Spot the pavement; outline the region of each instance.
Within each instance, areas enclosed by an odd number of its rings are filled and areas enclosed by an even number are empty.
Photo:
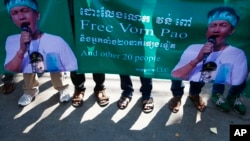
[[[247,108],[247,114],[242,116],[236,113],[233,110],[227,113],[218,110],[213,103],[210,96],[210,84],[206,84],[201,95],[207,104],[207,109],[203,112],[198,112],[187,97],[189,84],[185,81],[185,94],[182,99],[182,109],[177,113],[171,113],[168,107],[168,102],[172,96],[170,89],[171,81],[160,79],[153,79],[153,87],[152,96],[154,99],[154,112],[147,114],[143,113],[141,109],[141,93],[139,92],[140,82],[138,77],[132,76],[133,83],[135,91],[132,100],[127,108],[123,110],[117,109],[117,102],[121,93],[119,76],[115,74],[106,74],[106,92],[110,98],[110,102],[108,106],[104,107],[100,107],[96,102],[93,94],[94,82],[92,78],[92,74],[86,74],[86,93],[84,97],[84,102],[83,106],[79,108],[74,108],[70,103],[59,103],[59,94],[52,86],[50,79],[49,74],[45,73],[40,79],[40,93],[32,103],[25,107],[18,107],[17,102],[23,92],[22,87],[23,85],[22,74],[17,74],[16,79],[16,89],[12,94],[6,95],[0,94],[0,140],[3,141],[90,141],[230,141],[230,125],[237,124],[250,124],[250,99],[245,97],[241,97]],[[70,84],[68,92],[72,94],[74,89],[73,85],[68,74],[65,77],[65,81]]]

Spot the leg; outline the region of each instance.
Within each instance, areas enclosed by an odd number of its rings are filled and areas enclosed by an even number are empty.
[[[247,85],[246,81],[243,82],[239,85],[232,85],[229,90],[227,97],[240,97],[240,93],[241,95],[245,89]]]
[[[185,87],[182,80],[171,80],[172,84],[171,82],[171,88],[170,88],[173,95],[173,99],[172,97],[169,102],[169,106],[170,110],[174,113],[177,113],[178,112],[181,105],[181,100],[182,96],[184,93],[184,89]]]
[[[225,112],[229,112],[230,110],[230,106],[227,100],[225,99],[223,94],[225,89],[225,84],[214,83],[212,87],[212,97],[211,95],[212,100],[215,104],[218,109]]]
[[[98,104],[103,107],[104,106],[108,105],[109,101],[109,97],[105,94],[105,88],[104,84],[105,78],[105,74],[95,73],[93,73],[93,78],[95,82],[95,84],[96,84],[94,89],[94,93],[97,99]]]
[[[194,104],[194,105],[197,109],[197,110],[201,111],[201,112],[205,110],[206,106],[205,102],[202,99],[199,95],[202,89],[205,84],[204,82],[196,82],[190,81],[189,97],[192,101]]]
[[[179,96],[177,97],[182,97],[182,96],[184,93],[184,89],[185,87],[182,80],[171,80],[172,84],[171,82],[171,91],[174,97]]]
[[[73,96],[72,101],[72,106],[77,107],[78,107],[82,106],[83,102],[84,92],[85,94],[85,89],[86,89],[84,85],[86,79],[85,78],[85,74],[78,74],[77,72],[73,71],[71,72],[70,73],[70,77],[72,82],[74,86],[75,87]]]
[[[228,103],[229,101],[230,106],[232,106],[235,111],[240,114],[244,115],[246,113],[246,109],[245,105],[241,102],[240,98],[240,94],[242,94],[247,85],[246,81],[245,80],[242,84],[238,85],[232,85],[229,90],[227,97]]]
[[[105,79],[105,74],[95,73],[93,73],[93,79],[95,83],[95,86],[94,91],[101,91],[105,89],[104,83]]]
[[[24,88],[23,86],[24,90],[24,93],[27,94],[32,95],[32,96],[36,94],[38,90],[39,84],[37,75],[34,73],[25,73],[23,74],[24,82]]]
[[[64,84],[63,80],[63,76],[61,72],[50,72],[51,81],[54,88],[59,91],[67,89],[68,85],[69,84]]]
[[[4,73],[3,77],[1,79],[3,83],[13,83],[14,79],[14,73]]]
[[[120,81],[121,85],[120,85],[123,92],[122,93],[122,97],[131,97],[131,99],[134,91],[132,83],[130,76],[126,75],[120,75]]]
[[[119,109],[125,109],[128,105],[132,98],[133,92],[134,91],[131,79],[130,80],[130,76],[126,75],[120,75],[120,84],[122,91],[122,92],[121,96],[118,102],[117,103]]]
[[[140,77],[141,85],[140,91],[142,94],[142,106],[143,112],[148,113],[152,112],[154,107],[153,100],[152,96],[151,98],[152,84],[152,80],[153,79],[149,78]]]
[[[216,93],[223,94],[225,89],[225,85],[223,84],[213,83],[212,89],[212,93]]]
[[[70,100],[70,96],[68,92],[65,90],[68,88],[68,84],[64,84],[63,79],[63,77],[62,72],[50,72],[50,75],[53,87],[57,90],[58,90],[60,94],[60,99],[59,97],[60,102],[68,102]]]
[[[149,78],[140,77],[141,86],[140,91],[142,94],[142,100],[149,100],[151,96],[152,86],[152,80],[153,79]]]
[[[2,78],[2,81],[4,84],[2,88],[2,93],[4,94],[8,94],[12,93],[15,89],[14,78],[14,74],[12,73],[5,73]]]
[[[190,81],[190,85],[189,94],[193,96],[196,96],[200,94],[202,90],[202,89],[205,84],[204,82],[196,82]]]
[[[86,80],[85,75],[86,74],[78,74],[77,72],[73,71],[74,72],[70,72],[70,77],[73,84],[75,88],[75,90],[81,91],[85,91],[85,89],[86,89],[84,85]]]
[[[38,78],[36,74],[34,73],[25,73],[23,74],[24,82],[24,87],[23,85],[24,92],[23,96],[19,99],[18,104],[21,106],[25,106],[31,103],[32,101],[39,92],[38,86],[39,86]]]

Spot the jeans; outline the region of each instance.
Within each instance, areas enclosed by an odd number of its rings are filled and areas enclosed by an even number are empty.
[[[182,80],[170,80],[172,81],[171,88],[171,89],[173,96],[177,96],[181,97],[184,93],[184,87],[185,87]],[[199,95],[202,89],[202,87],[206,84],[203,82],[196,82],[190,81],[190,83],[189,94],[195,96],[195,95]]]
[[[131,79],[129,75],[120,75],[121,87],[122,91],[123,89],[122,96],[125,97],[131,97],[133,96],[134,88],[133,90],[133,85]],[[141,86],[140,91],[142,94],[142,100],[146,100],[150,99],[151,95],[152,87],[152,80],[153,79],[149,78],[140,77]]]
[[[244,90],[245,89],[247,84],[245,80],[244,82],[243,82],[239,85],[234,85],[230,86],[227,97],[240,97],[240,95]],[[218,93],[223,94],[225,89],[225,85],[223,84],[214,83],[212,89],[212,93]]]
[[[74,85],[76,90],[83,91],[85,91],[86,88],[85,88],[84,84],[86,80],[85,76],[86,75],[82,73],[78,73],[74,71],[70,73],[70,75],[72,82]],[[96,85],[95,84],[94,91],[96,92],[101,91],[105,89],[104,83],[105,79],[105,74],[95,73],[93,73],[93,79]]]

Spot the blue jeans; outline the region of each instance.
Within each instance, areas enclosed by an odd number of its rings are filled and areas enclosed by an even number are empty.
[[[244,90],[245,89],[247,84],[245,80],[242,84],[238,85],[234,85],[230,86],[227,97],[240,97],[240,95]],[[212,92],[213,93],[218,93],[223,94],[225,89],[225,85],[223,84],[214,83],[213,85]]]
[[[182,80],[170,80],[172,81],[171,88],[171,89],[173,96],[179,96],[181,97],[184,93],[184,87],[185,87]],[[196,82],[190,81],[190,83],[189,94],[195,96],[195,95],[199,95],[202,89],[202,87],[206,84],[203,82]]]
[[[124,97],[131,97],[132,99],[133,93],[134,92],[133,85],[131,79],[129,75],[120,75],[121,89],[123,90],[122,95]],[[142,100],[147,100],[151,97],[152,85],[152,80],[153,79],[149,78],[140,77],[141,85],[140,91],[142,94]]]

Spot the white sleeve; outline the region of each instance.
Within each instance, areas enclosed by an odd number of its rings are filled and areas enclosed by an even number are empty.
[[[16,54],[20,47],[20,37],[16,36],[11,36],[7,37],[5,45],[5,51],[6,55],[5,60],[4,66],[5,65],[11,60],[15,57]]]
[[[248,71],[247,63],[247,59],[245,53],[242,51],[238,51],[236,55],[235,53],[235,56],[232,61],[234,62],[233,65],[231,81],[232,85],[238,85],[242,83],[242,82],[246,80]]]
[[[74,53],[73,52],[69,45],[61,38],[59,39],[61,39],[60,44],[61,42],[60,46],[61,45],[60,55],[60,59],[65,71],[71,71],[76,70],[78,69],[77,60]]]

